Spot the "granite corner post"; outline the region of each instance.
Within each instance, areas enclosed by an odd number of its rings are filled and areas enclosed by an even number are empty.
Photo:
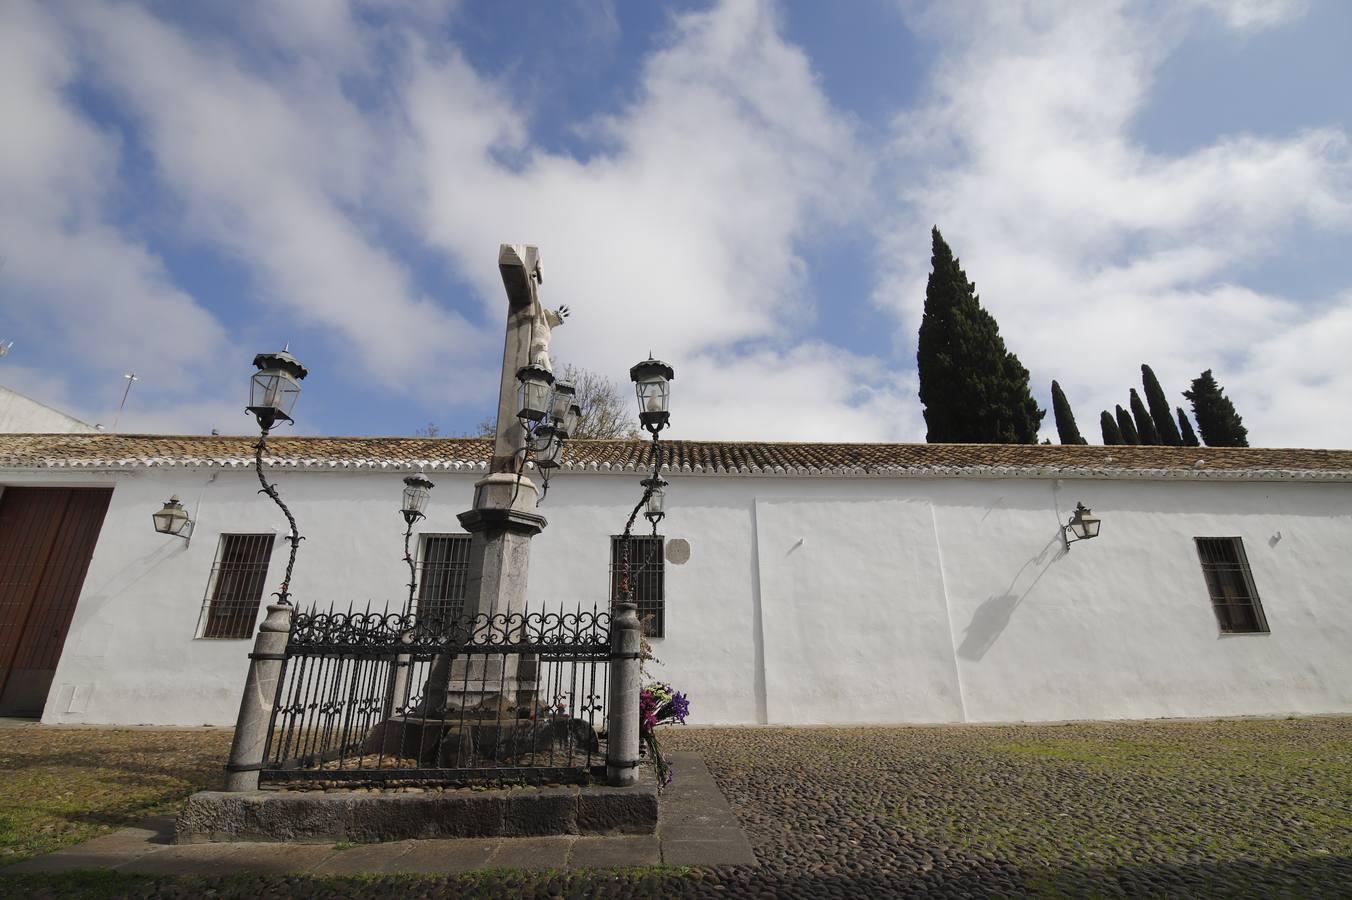
[[[271,604],[257,634],[239,710],[226,770],[225,790],[229,792],[253,791],[258,789],[277,690],[282,674],[293,611],[290,605]]]
[[[618,787],[634,785],[638,779],[640,740],[640,705],[641,627],[635,603],[628,599],[613,604],[611,622],[611,649],[609,667],[609,688],[607,704],[607,741],[606,774],[608,785]]]

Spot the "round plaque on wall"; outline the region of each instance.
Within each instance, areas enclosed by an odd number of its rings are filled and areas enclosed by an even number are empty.
[[[690,558],[691,551],[689,542],[685,539],[678,538],[674,538],[667,541],[665,548],[665,555],[666,561],[676,565],[680,565],[686,563]]]

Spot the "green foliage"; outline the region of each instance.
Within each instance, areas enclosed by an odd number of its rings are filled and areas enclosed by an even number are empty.
[[[1088,443],[1080,434],[1073,413],[1066,397],[1058,382],[1053,379],[1052,386],[1053,410],[1060,443],[1064,445],[1071,444],[1083,445]]]
[[[1105,410],[1101,414],[1100,423],[1104,446],[1121,445],[1124,443],[1123,436],[1113,415]]]
[[[1179,429],[1175,426],[1171,412],[1171,408],[1164,391],[1149,365],[1142,364],[1141,368],[1146,401],[1152,418],[1158,432],[1161,443],[1173,446],[1181,446],[1183,442]]]
[[[1233,405],[1215,379],[1209,368],[1192,382],[1192,389],[1182,394],[1192,402],[1194,416],[1203,441],[1210,447],[1248,447],[1247,431]]]
[[[1130,445],[1139,445],[1141,441],[1131,416],[1118,404],[1115,408],[1116,418],[1123,444]]]
[[[1190,423],[1181,407],[1176,407],[1177,418],[1182,440],[1184,446],[1189,446],[1194,447],[1199,446],[1199,441]]]
[[[1130,405],[1137,432],[1140,439],[1140,443],[1148,445],[1157,445],[1161,443],[1160,436],[1153,420],[1135,389],[1133,387],[1130,391]]]
[[[933,245],[932,270],[927,283],[924,313],[919,331],[917,358],[920,396],[928,429],[927,440],[932,443],[1035,443],[1045,410],[1039,409],[1029,390],[1029,374],[1015,355],[1007,350],[994,318],[981,307],[976,290],[936,227],[932,232]]]

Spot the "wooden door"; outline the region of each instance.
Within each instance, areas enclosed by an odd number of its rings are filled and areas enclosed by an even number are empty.
[[[112,489],[6,487],[0,497],[0,716],[37,716],[41,714],[111,496]]]

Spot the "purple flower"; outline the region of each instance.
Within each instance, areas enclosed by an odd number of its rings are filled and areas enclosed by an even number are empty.
[[[673,694],[672,701],[667,705],[673,718],[681,724],[685,724],[686,719],[689,714],[689,700],[685,695],[676,690]]]

